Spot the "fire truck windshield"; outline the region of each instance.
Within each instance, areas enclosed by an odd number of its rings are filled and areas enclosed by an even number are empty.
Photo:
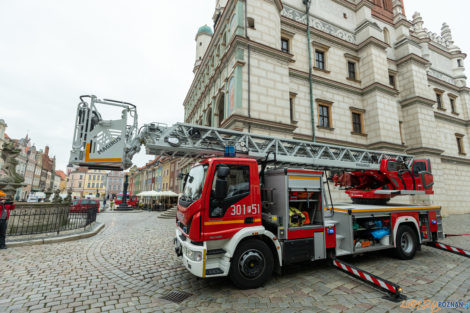
[[[199,165],[192,168],[189,173],[186,180],[183,193],[181,200],[187,204],[199,199],[201,195],[208,168],[208,165]]]

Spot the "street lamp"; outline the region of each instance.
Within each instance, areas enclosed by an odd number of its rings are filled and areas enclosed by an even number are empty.
[[[309,14],[310,10],[311,0],[303,0],[303,3],[306,7],[306,11],[307,33],[307,44],[308,48],[309,70],[309,77],[310,99],[311,116],[312,130],[312,138],[313,142],[316,142],[315,124],[314,113],[313,89],[312,69],[313,69],[311,49],[311,42],[310,21]]]

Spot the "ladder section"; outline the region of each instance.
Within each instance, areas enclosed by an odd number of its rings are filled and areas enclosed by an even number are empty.
[[[310,168],[325,169],[372,170],[380,170],[381,159],[396,159],[410,165],[414,158],[409,155],[367,150],[289,139],[285,139],[253,134],[196,125],[178,123],[172,126],[167,126],[159,124],[146,124],[139,136],[140,140],[146,147],[147,153],[153,155],[163,155],[177,157],[189,157],[194,158],[212,156],[223,156],[228,147],[234,147],[233,155],[239,157],[250,157],[256,159],[266,159],[282,165],[302,165]]]

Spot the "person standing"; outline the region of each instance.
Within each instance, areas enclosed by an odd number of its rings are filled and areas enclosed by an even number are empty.
[[[1,198],[0,201],[0,249],[7,249],[6,242],[6,238],[7,222],[9,218],[10,212],[10,210],[13,210],[15,206],[12,201],[8,201],[4,198]]]

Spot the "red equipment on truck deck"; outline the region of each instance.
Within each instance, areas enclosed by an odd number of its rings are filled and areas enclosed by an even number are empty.
[[[430,160],[414,160],[411,169],[403,162],[395,159],[383,159],[381,162],[380,170],[373,170],[345,172],[340,175],[336,174],[332,178],[336,186],[338,186],[346,188],[346,192],[352,199],[354,203],[371,204],[384,204],[392,198],[398,195],[410,195],[425,194],[429,195],[434,194],[433,188],[434,182],[432,173]]]

